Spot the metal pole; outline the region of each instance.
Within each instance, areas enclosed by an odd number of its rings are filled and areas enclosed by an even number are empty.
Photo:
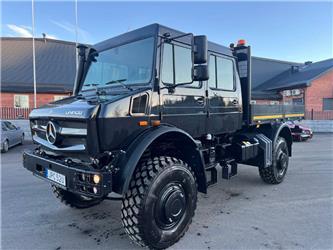
[[[76,74],[78,70],[78,48],[77,50],[78,42],[78,11],[77,0],[75,0],[75,44],[76,42],[75,50],[76,54],[75,52],[76,60]]]
[[[34,0],[32,0],[32,38],[33,56],[33,76],[34,94],[34,108],[38,107],[37,106],[37,97],[36,78],[36,69],[35,52],[35,38],[34,40],[35,32],[35,21],[34,4]]]

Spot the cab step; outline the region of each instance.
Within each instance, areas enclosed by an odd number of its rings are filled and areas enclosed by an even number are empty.
[[[238,168],[236,161],[232,159],[232,160],[220,162],[220,164],[222,167],[222,179],[225,179],[230,180],[233,176],[237,175],[237,166]]]

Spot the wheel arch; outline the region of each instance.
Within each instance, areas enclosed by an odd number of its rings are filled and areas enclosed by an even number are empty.
[[[127,146],[125,152],[126,152],[120,161],[117,167],[119,169],[113,177],[113,191],[120,194],[124,194],[128,189],[130,181],[137,165],[142,157],[146,152],[151,150],[155,152],[167,153],[170,147],[160,147],[162,146],[171,144],[182,153],[181,159],[188,163],[192,168],[196,176],[198,184],[198,191],[201,192],[206,193],[207,190],[206,179],[202,154],[199,148],[200,146],[189,134],[182,130],[172,126],[162,125],[155,128],[149,128],[135,138],[130,145]]]
[[[292,139],[292,135],[291,131],[289,127],[286,123],[277,123],[275,124],[265,125],[260,128],[260,132],[261,132],[271,139],[273,143],[274,146],[276,142],[279,136],[285,139],[287,143],[289,156],[292,156],[292,144],[293,140]]]

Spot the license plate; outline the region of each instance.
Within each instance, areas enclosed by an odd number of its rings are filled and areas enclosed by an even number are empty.
[[[46,169],[46,178],[47,178],[55,182],[64,186],[66,186],[66,177],[63,175],[48,169]]]

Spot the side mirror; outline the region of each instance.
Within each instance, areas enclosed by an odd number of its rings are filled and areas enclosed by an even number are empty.
[[[194,54],[194,64],[202,64],[207,63],[208,57],[208,46],[207,37],[203,35],[199,35],[201,36],[194,36],[193,39],[192,49]]]
[[[196,81],[207,81],[209,78],[209,74],[208,65],[195,65],[193,69],[193,80]]]

